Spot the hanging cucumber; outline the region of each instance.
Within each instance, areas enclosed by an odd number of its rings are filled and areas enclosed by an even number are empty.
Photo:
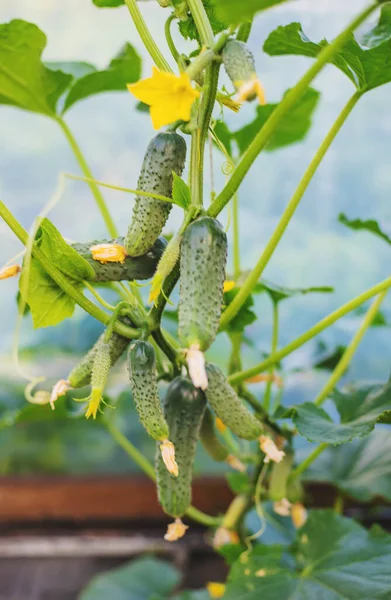
[[[130,344],[128,355],[128,367],[130,380],[130,384],[137,411],[141,422],[149,435],[156,440],[161,441],[167,440],[169,433],[168,425],[164,417],[158,392],[155,351],[152,345],[148,342],[139,340]]]
[[[233,388],[229,384],[224,375],[218,367],[208,362],[206,369],[208,380],[208,386],[205,392],[210,405],[217,415],[231,430],[235,434],[239,437],[249,440],[257,439],[262,433],[263,429],[262,425],[248,409],[244,405]]]
[[[103,333],[98,340],[80,362],[70,373],[67,380],[72,388],[79,388],[88,385],[91,381],[92,370],[95,357],[105,334]],[[115,364],[122,355],[128,346],[131,340],[115,332],[113,332],[108,343],[110,350],[110,362],[112,366]],[[126,317],[124,317],[119,320],[127,325],[131,325],[130,320]]]
[[[189,379],[182,377],[178,377],[169,386],[164,403],[164,412],[170,431],[170,439],[174,443],[179,471],[178,478],[173,477],[166,469],[158,452],[156,456],[156,468],[158,497],[164,511],[171,516],[178,518],[184,514],[191,503],[191,484],[196,448],[206,404],[205,396],[200,390],[195,388]]]
[[[264,89],[256,74],[256,69],[254,57],[246,44],[241,41],[231,39],[226,44],[222,52],[222,57],[225,69],[230,79],[238,93],[238,102],[251,101],[258,97],[261,104],[265,103]]]
[[[111,353],[111,345],[102,338],[101,338],[98,343],[92,366],[91,381],[91,394],[85,399],[88,403],[85,415],[87,419],[91,416],[95,419],[101,404],[111,365],[111,361],[110,357]]]
[[[214,340],[218,330],[222,307],[227,254],[227,237],[218,221],[209,217],[201,217],[192,223],[186,230],[182,238],[180,266],[181,275],[180,282],[179,324],[178,333],[181,346],[189,349],[193,347],[202,351],[206,351]]]
[[[147,149],[138,183],[138,189],[145,192],[149,192],[172,198],[173,171],[180,176],[184,168],[186,157],[186,144],[184,138],[174,132],[160,133],[152,139]],[[171,208],[171,204],[144,196],[136,196],[132,220],[126,236],[124,245],[127,255],[135,257],[145,254],[153,245],[160,234],[168,218]]]
[[[150,249],[142,256],[134,257],[127,256],[123,262],[108,262],[103,264],[92,257],[91,247],[103,244],[115,244],[124,245],[124,238],[119,238],[115,240],[110,240],[94,241],[90,243],[76,243],[71,245],[92,267],[95,272],[94,282],[122,281],[143,280],[151,278],[154,274],[157,266],[165,250],[167,243],[163,237],[159,237],[154,243]]]

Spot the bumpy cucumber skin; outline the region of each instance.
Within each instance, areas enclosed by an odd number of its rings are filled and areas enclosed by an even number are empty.
[[[230,430],[239,437],[244,439],[251,440],[258,438],[262,433],[263,428],[260,422],[248,410],[241,401],[235,391],[229,384],[224,375],[217,366],[207,363],[206,369],[208,380],[208,387],[205,393],[210,405],[217,415]]]
[[[70,383],[71,387],[78,388],[85,386],[91,383],[92,370],[94,361],[100,345],[103,341],[104,334],[102,334],[95,344],[83,358],[80,362],[70,373],[67,379]],[[112,367],[115,364],[125,351],[131,340],[118,334],[113,332],[108,343],[110,347],[110,363]],[[131,325],[130,321],[126,317],[120,320],[128,325]]]
[[[93,281],[100,282],[121,281],[144,280],[151,278],[154,274],[158,264],[165,250],[167,243],[163,237],[158,238],[150,249],[144,255],[136,257],[132,257],[128,256],[123,263],[110,263],[102,264],[98,261],[93,259],[90,248],[95,245],[107,243],[117,243],[124,246],[124,237],[111,240],[105,240],[93,241],[89,243],[76,243],[71,245],[92,267],[96,273]]]
[[[155,351],[153,347],[149,342],[143,341],[137,341],[130,344],[128,355],[128,367],[130,384],[134,400],[140,420],[149,435],[153,438],[161,441],[166,440],[169,436],[168,427],[164,417],[158,392]]]
[[[172,198],[173,171],[180,176],[184,168],[186,157],[186,143],[183,137],[174,132],[164,132],[154,137],[147,148],[137,188],[142,191],[150,192]],[[125,249],[128,255],[135,257],[145,254],[152,246],[162,231],[171,210],[171,204],[151,198],[142,196],[136,196],[132,220],[125,239]]]
[[[214,418],[210,410],[207,408],[204,415],[200,433],[200,439],[205,449],[211,458],[218,462],[222,462],[226,460],[229,455],[228,449],[223,446],[218,438],[214,423]]]
[[[237,40],[230,40],[223,49],[222,56],[225,69],[229,77],[236,89],[240,87],[239,82],[246,82],[252,79],[256,73],[256,69],[254,57],[245,43]]]
[[[158,497],[164,511],[173,517],[180,517],[184,514],[191,503],[191,487],[194,459],[202,421],[206,405],[206,400],[202,391],[194,387],[189,379],[182,377],[178,377],[169,385],[164,404],[164,413],[170,429],[170,439],[175,447],[175,453],[179,471],[178,477],[175,477],[168,472],[163,462],[159,448],[157,448],[156,459],[156,469]]]
[[[189,348],[193,345],[198,345],[200,350],[205,351],[215,339],[218,330],[222,307],[227,255],[227,237],[218,221],[210,217],[202,217],[192,223],[186,230],[182,238],[180,266],[181,275],[180,280],[180,297],[178,321],[178,335],[182,347]]]

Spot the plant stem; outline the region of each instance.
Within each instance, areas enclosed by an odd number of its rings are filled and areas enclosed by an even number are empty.
[[[322,443],[317,446],[301,464],[293,470],[288,481],[292,481],[297,478],[305,471],[309,468],[309,467],[323,451],[327,449],[328,445],[327,443]]]
[[[277,350],[279,330],[279,317],[278,302],[272,301],[273,310],[272,329],[272,335],[271,352],[272,356]],[[267,383],[266,386],[263,405],[266,412],[268,412],[270,408],[271,393],[272,387],[273,382],[271,377]],[[269,371],[270,375],[273,376],[274,370],[272,366]]]
[[[171,53],[176,63],[177,62],[178,63],[179,58],[179,54],[172,37],[171,32],[171,24],[175,19],[176,18],[174,14],[171,14],[169,18],[167,20],[165,24],[165,34],[167,43]]]
[[[237,34],[236,39],[245,43],[248,41],[251,31],[253,23],[252,19],[251,21],[247,21],[241,24],[238,30]]]
[[[160,51],[151,34],[145,22],[138,6],[136,0],[125,0],[126,5],[132,18],[136,28],[145,47],[156,65],[161,71],[172,72],[172,70],[168,63]]]
[[[371,325],[379,309],[387,294],[388,290],[385,290],[376,298],[367,312],[363,321],[353,338],[331,375],[328,381],[322,390],[313,402],[319,407],[324,402],[335,387],[339,380],[344,374],[352,359],[366,332]]]
[[[164,336],[160,328],[152,331],[152,336],[154,340],[170,361],[175,364],[177,359],[177,353],[175,349]]]
[[[204,6],[201,0],[187,0],[188,6],[193,18],[197,29],[199,34],[202,45],[212,48],[214,44],[214,36],[206,11]]]
[[[58,285],[61,289],[89,314],[106,325],[110,320],[110,316],[89,300],[72,284],[68,278],[61,273],[52,262],[35,244],[32,249],[32,254],[40,263],[43,268],[47,273]],[[10,228],[24,245],[26,245],[29,237],[26,231],[15,218],[5,205],[0,200],[0,215]],[[139,334],[138,330],[117,322],[113,329],[118,333],[130,339],[138,338]]]
[[[234,195],[233,200],[232,220],[233,228],[233,258],[234,280],[236,281],[240,274],[240,242],[239,219],[239,197],[237,191]]]
[[[66,122],[61,117],[57,117],[56,119],[67,139],[77,161],[85,177],[90,180],[88,183],[106,225],[108,231],[111,237],[114,238],[118,237],[118,232],[104,199],[98,187],[93,181],[93,176],[82,152],[74,136]]]
[[[191,137],[191,145],[190,166],[189,171],[190,183],[191,201],[194,206],[203,206],[202,181],[202,173],[199,167],[199,165],[201,158],[199,154],[199,138],[200,132],[197,126],[193,131]]]
[[[152,481],[156,481],[155,471],[153,466],[144,456],[126,437],[112,422],[105,421],[105,425],[112,437],[121,447],[126,453],[140,468]],[[198,522],[207,526],[215,526],[221,523],[221,519],[206,514],[192,506],[186,511],[186,515]]]
[[[320,321],[314,326],[295,340],[269,357],[264,361],[251,368],[232,375],[228,378],[231,384],[246,380],[266,370],[303,345],[321,332],[329,327],[338,320],[370,299],[391,287],[391,276],[354,298]]]
[[[83,284],[97,300],[103,307],[110,311],[114,311],[116,307],[112,305],[105,301],[104,299],[91,284],[87,281],[83,281]]]
[[[217,216],[232,197],[235,192],[239,187],[251,166],[268,141],[282,119],[301,97],[310,84],[327,63],[330,62],[347,41],[351,33],[365,21],[368,16],[378,7],[378,2],[372,4],[359,14],[331,44],[323,48],[316,61],[295,86],[288,92],[251,143],[226,185],[222,191],[211,206],[208,212],[212,216]]]
[[[238,293],[232,302],[223,313],[221,320],[220,327],[224,328],[237,313],[246,301],[262,274],[280,241],[303,196],[318,168],[336,136],[349,115],[361,96],[362,92],[356,92],[347,103],[343,109],[317,151],[286,208],[277,226],[267,244],[257,264],[249,275]]]

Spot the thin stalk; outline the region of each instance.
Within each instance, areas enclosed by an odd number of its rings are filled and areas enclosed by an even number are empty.
[[[94,182],[94,178],[83,154],[74,136],[66,122],[61,117],[57,117],[56,120],[61,128],[85,177],[89,179],[89,186],[106,225],[108,231],[111,237],[115,238],[118,237],[118,232],[104,199],[98,187]]]
[[[193,18],[197,29],[199,34],[202,45],[212,48],[214,44],[214,35],[204,6],[201,0],[187,0],[188,6]]]
[[[344,511],[344,498],[342,494],[343,493],[338,492],[336,497],[334,503],[333,509],[337,514],[342,515]]]
[[[193,131],[191,137],[191,145],[190,166],[189,173],[190,181],[191,201],[194,206],[203,206],[203,198],[201,182],[202,174],[199,168],[200,161],[199,148],[199,142],[200,132],[197,126]]]
[[[285,210],[278,224],[264,250],[257,264],[249,275],[238,293],[232,302],[223,313],[221,320],[221,328],[225,327],[236,314],[246,301],[262,274],[280,241],[303,196],[323,159],[339,131],[361,96],[362,92],[356,92],[350,99],[345,106],[338,117],[316,153]]]
[[[322,390],[318,395],[314,401],[315,405],[320,406],[325,401],[347,369],[364,336],[377,314],[379,309],[387,294],[388,290],[385,290],[376,298],[367,312],[363,321],[353,338],[331,375],[328,381]]]
[[[232,216],[233,234],[233,260],[234,280],[237,280],[241,272],[240,267],[240,242],[239,219],[239,197],[237,191],[233,198]]]
[[[145,47],[155,64],[161,71],[172,72],[172,69],[160,51],[151,34],[146,24],[136,1],[137,0],[125,0],[126,5],[132,18],[136,28]]]
[[[43,268],[65,293],[77,303],[82,308],[92,316],[106,325],[110,320],[110,316],[89,300],[71,283],[69,279],[60,272],[52,262],[35,244],[32,249],[32,254],[39,262]],[[28,243],[28,234],[4,204],[0,200],[0,216],[24,245]],[[130,339],[138,338],[139,334],[139,330],[135,329],[118,322],[114,328],[116,332]]]
[[[165,35],[168,46],[173,57],[176,63],[178,63],[179,59],[179,53],[176,47],[171,34],[171,24],[175,19],[176,18],[174,14],[172,14],[167,20],[165,24]]]
[[[156,481],[155,471],[153,466],[135,446],[122,433],[112,422],[105,421],[105,426],[113,438],[121,447],[126,453],[140,468],[152,481]],[[221,523],[221,519],[206,514],[191,506],[186,512],[186,515],[198,522],[207,526],[215,526]]]
[[[273,306],[272,331],[271,354],[273,355],[277,350],[278,343],[279,329],[279,316],[278,303],[274,301],[272,303]],[[273,381],[271,377],[266,385],[264,397],[264,401],[263,405],[266,412],[268,412],[270,408],[271,393]],[[274,372],[274,367],[269,368],[269,373],[272,377]]]
[[[228,182],[209,210],[210,216],[217,216],[229,201],[238,188],[255,160],[275,131],[281,120],[294,105],[298,102],[305,91],[314,79],[327,63],[330,62],[347,41],[351,33],[363,23],[379,5],[376,1],[358,15],[334,41],[330,45],[323,48],[316,61],[297,84],[288,92],[251,143]]]
[[[187,67],[186,72],[191,80],[196,80],[203,70],[208,66],[214,61],[215,61],[217,57],[216,53],[212,50],[206,50],[198,55],[196,59]]]
[[[177,351],[170,343],[163,334],[160,328],[152,331],[152,336],[155,341],[167,357],[172,363],[176,364],[177,356]]]
[[[116,307],[112,305],[105,301],[104,299],[90,283],[86,281],[83,281],[83,284],[90,292],[103,307],[110,311],[114,311]]]
[[[343,305],[320,321],[314,326],[295,340],[269,357],[264,361],[251,368],[232,375],[228,379],[232,385],[250,378],[266,370],[306,343],[345,315],[354,310],[370,299],[391,287],[391,277],[390,277],[370,288]]]
[[[298,478],[302,473],[306,471],[309,467],[323,452],[323,451],[327,449],[328,445],[327,443],[322,443],[316,447],[300,465],[293,470],[288,481],[292,481]]]
[[[238,30],[238,32],[236,38],[238,41],[247,42],[249,38],[251,31],[253,23],[252,19],[251,21],[247,21],[241,24]]]

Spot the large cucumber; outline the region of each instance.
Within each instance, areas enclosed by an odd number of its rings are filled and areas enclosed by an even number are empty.
[[[70,373],[67,379],[71,387],[78,388],[88,385],[91,381],[92,371],[94,360],[102,342],[105,334],[103,333],[94,345],[78,364]],[[115,332],[113,332],[108,343],[110,350],[110,363],[112,367],[122,355],[128,346],[131,340]],[[126,317],[119,319],[127,325],[131,325],[130,320]]]
[[[186,144],[184,138],[174,132],[160,133],[152,139],[147,149],[138,183],[138,189],[145,192],[149,192],[172,198],[173,171],[178,175],[182,174],[186,158]],[[171,210],[171,203],[161,201],[145,196],[136,196],[132,220],[125,239],[125,251],[130,256],[139,256],[145,254],[152,246],[162,231]]]
[[[218,221],[209,217],[201,217],[192,223],[186,230],[182,238],[180,266],[181,275],[180,282],[179,324],[178,333],[180,342],[183,348],[197,347],[204,352],[214,340],[218,329],[222,306],[227,254],[227,237]]]
[[[163,441],[168,439],[169,433],[167,423],[164,417],[158,392],[156,365],[156,358],[153,346],[148,342],[140,340],[130,344],[128,355],[128,366],[130,382],[133,397],[140,420],[149,435],[156,440]]]
[[[133,257],[128,256],[123,263],[117,262],[102,264],[98,261],[93,259],[90,248],[96,245],[103,244],[116,244],[124,245],[124,238],[120,238],[113,240],[105,240],[95,241],[88,243],[78,243],[72,244],[72,247],[91,265],[95,272],[95,276],[94,281],[98,282],[121,281],[144,280],[152,277],[167,245],[166,241],[163,237],[159,237],[150,248],[143,256]]]
[[[230,385],[224,375],[218,367],[208,362],[206,369],[208,380],[208,387],[205,392],[210,405],[217,415],[231,430],[235,434],[239,437],[250,440],[258,438],[262,433],[263,429],[262,425],[255,417],[245,406],[239,398],[236,392]]]
[[[235,88],[237,91],[245,83],[250,81],[256,77],[256,69],[254,57],[245,43],[237,40],[229,40],[225,46],[222,53],[222,57],[225,69]],[[246,99],[250,101],[256,98],[256,93]]]
[[[156,468],[158,496],[164,511],[171,516],[178,518],[184,514],[191,503],[191,486],[195,453],[206,404],[205,396],[202,391],[194,387],[189,379],[182,377],[178,377],[169,385],[164,404],[164,412],[170,431],[170,440],[174,443],[176,459],[180,473],[175,477],[167,471],[158,450],[156,456]]]

